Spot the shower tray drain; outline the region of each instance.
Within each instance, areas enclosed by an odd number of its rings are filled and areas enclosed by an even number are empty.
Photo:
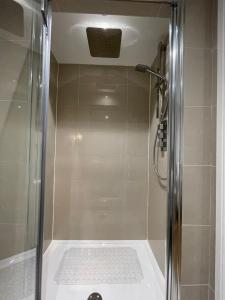
[[[92,293],[88,298],[87,300],[103,300],[102,297],[99,293]]]
[[[103,284],[129,284],[140,283],[143,279],[143,273],[135,249],[128,247],[106,247],[96,248],[71,248],[66,251],[60,263],[54,279],[58,285],[80,285]]]

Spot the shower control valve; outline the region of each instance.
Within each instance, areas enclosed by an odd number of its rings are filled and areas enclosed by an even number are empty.
[[[167,120],[163,120],[163,122],[162,120],[158,127],[158,132],[159,146],[162,152],[168,151],[167,150]]]

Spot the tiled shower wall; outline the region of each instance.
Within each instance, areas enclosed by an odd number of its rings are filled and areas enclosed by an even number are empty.
[[[148,185],[148,139],[149,117],[149,76],[135,72],[132,68],[120,67],[112,67],[80,65],[59,65],[59,90],[57,112],[56,178],[54,212],[54,239],[146,239],[147,233],[147,207]]]
[[[159,121],[158,110],[158,92],[156,87],[158,80],[154,77],[152,77],[150,87],[150,124],[149,157],[149,188],[148,211],[148,239],[152,250],[160,268],[163,274],[165,274],[166,248],[167,220],[167,181],[159,179],[156,175],[153,165],[153,158],[155,138],[158,128]],[[155,149],[158,154],[158,169],[160,176],[167,178],[167,151],[164,152],[160,151],[158,152],[158,148]],[[159,50],[152,67],[156,70],[162,69],[162,66],[160,66],[160,50]],[[166,71],[161,70],[161,74]]]
[[[210,0],[186,0],[185,44],[184,69],[185,108],[184,109],[184,167],[183,190],[183,225],[182,270],[182,300],[190,299],[197,300],[214,299],[214,271],[215,265],[214,250],[214,228],[215,186],[215,156],[216,134],[215,122],[216,118],[216,80],[215,76],[216,50],[213,51],[213,42],[216,22],[215,7],[216,1]]]

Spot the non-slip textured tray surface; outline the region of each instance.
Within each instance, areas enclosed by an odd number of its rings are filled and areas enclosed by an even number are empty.
[[[139,283],[143,280],[143,275],[136,251],[136,250],[130,247],[111,247],[87,248],[71,248],[65,252],[55,276],[55,280],[58,285],[74,285],[109,284],[132,284]]]

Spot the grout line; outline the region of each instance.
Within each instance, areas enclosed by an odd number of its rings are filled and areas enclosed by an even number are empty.
[[[213,165],[202,165],[198,164],[200,165],[196,164],[183,164],[183,167],[216,167]]]
[[[16,223],[8,222],[0,222],[0,225],[4,225],[13,226],[24,227],[22,228],[26,227],[26,225],[22,223],[17,222],[19,223],[15,222]]]
[[[6,159],[8,160],[1,160],[0,158],[0,164],[6,164],[21,165],[27,165],[26,161],[20,160],[16,161],[10,160]]]
[[[210,108],[210,110],[212,105],[211,104],[209,105],[184,105],[184,109],[189,108]]]
[[[212,227],[209,225],[195,224],[194,224],[182,224],[182,227]]]
[[[57,61],[58,66],[57,71],[57,79],[56,90],[57,88],[56,95],[56,101],[55,118],[55,145],[54,162],[54,172],[53,189],[53,211],[52,228],[52,241],[54,238],[54,234],[55,216],[55,198],[56,190],[55,192],[56,186],[56,161],[57,143],[57,135],[58,119],[57,121],[58,113],[58,104],[59,86],[59,64]]]
[[[210,47],[196,47],[184,46],[184,49],[197,50],[213,51],[212,50],[212,48]]]
[[[21,103],[25,104],[29,104],[30,103],[26,100],[22,99],[16,99],[18,98],[14,99],[10,99],[12,100],[8,99],[0,99],[0,103],[3,102],[9,102],[11,104],[21,104],[19,103],[23,104]]]
[[[181,284],[182,287],[194,287],[203,286],[208,287],[208,284]]]

